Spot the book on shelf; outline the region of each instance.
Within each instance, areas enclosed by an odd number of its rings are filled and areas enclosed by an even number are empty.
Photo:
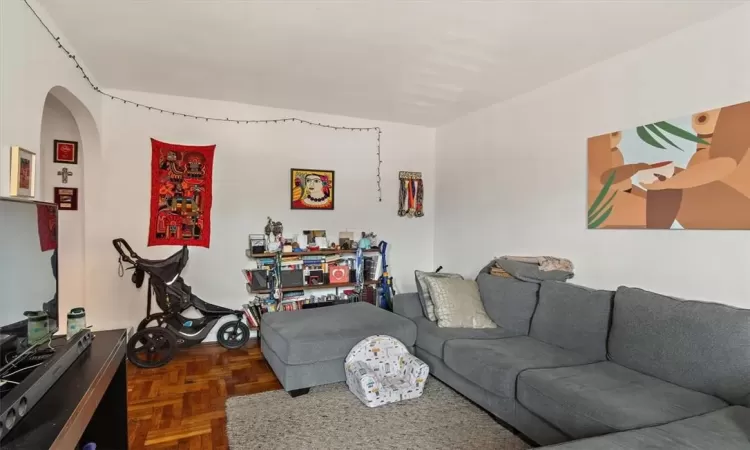
[[[340,254],[334,254],[330,255],[327,255],[325,258],[326,263],[330,263],[339,261],[342,258]]]
[[[243,312],[247,320],[248,324],[251,328],[258,328],[259,320],[256,320],[253,313],[252,308],[251,306],[247,304],[243,304]]]
[[[248,269],[243,269],[242,272],[248,284],[252,284],[252,271]]]

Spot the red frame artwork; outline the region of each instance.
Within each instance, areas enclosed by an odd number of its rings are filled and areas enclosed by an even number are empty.
[[[62,140],[54,140],[54,163],[78,164],[78,142]]]
[[[58,206],[58,210],[68,210],[73,211],[78,210],[78,188],[58,187],[54,187],[54,201]]]
[[[165,245],[177,245],[209,247],[210,243],[212,192],[212,173],[215,145],[203,146],[192,146],[166,143],[151,138],[152,148],[150,224],[148,239],[148,246]]]
[[[291,205],[291,209],[314,210],[334,210],[334,170],[302,169],[293,168],[291,171],[291,191],[290,195]]]

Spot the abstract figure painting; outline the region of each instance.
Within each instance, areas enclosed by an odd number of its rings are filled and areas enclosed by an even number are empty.
[[[587,222],[589,228],[652,229],[750,229],[750,117],[750,101],[717,109],[703,111],[675,120],[663,121],[589,138],[588,143],[588,205]]]
[[[212,195],[212,173],[215,145],[205,146],[191,146],[165,143],[152,139],[151,194],[151,212],[148,245],[180,245],[210,247],[210,226]]]
[[[36,154],[17,146],[12,146],[11,151],[10,196],[17,197],[21,197],[34,198],[35,194],[36,158]]]
[[[302,169],[291,169],[291,209],[326,210],[334,210],[334,171],[328,170]]]

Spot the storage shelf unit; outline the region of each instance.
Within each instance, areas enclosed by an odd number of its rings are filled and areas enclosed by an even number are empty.
[[[284,257],[324,256],[331,255],[352,255],[356,254],[357,250],[329,249],[324,250],[297,252],[284,252],[280,255]],[[282,287],[281,291],[284,292],[304,290],[331,289],[346,288],[355,287],[357,283],[329,283],[318,285],[286,286]],[[246,252],[246,256],[251,259],[260,258],[272,258],[277,256],[276,252],[254,253],[249,248]],[[246,289],[251,294],[267,294],[271,291],[267,289],[252,290],[251,285],[246,282]],[[378,248],[363,250],[363,253],[367,254],[380,253]],[[365,280],[363,285],[376,285],[380,280]]]
[[[318,256],[323,255],[346,254],[356,254],[357,250],[319,250],[317,251],[291,252],[286,252],[282,253],[282,257],[297,256]],[[248,258],[269,258],[274,257],[278,254],[274,252],[258,253],[254,253],[249,249],[245,251]],[[363,250],[364,253],[379,253],[378,248],[372,248],[374,249]]]
[[[325,289],[330,289],[350,287],[354,287],[357,285],[354,283],[340,283],[336,284],[308,285],[292,287],[282,287],[280,291],[285,292],[304,290]],[[251,294],[266,294],[270,292],[268,289],[252,290],[250,284],[246,284],[247,291]],[[373,285],[378,283],[378,280],[367,280],[363,283],[366,285]]]

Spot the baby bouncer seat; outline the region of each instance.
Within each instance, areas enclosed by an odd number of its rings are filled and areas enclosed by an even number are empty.
[[[410,354],[406,346],[398,340],[392,337],[383,335],[375,335],[364,339],[354,346],[345,360],[346,381],[350,391],[366,405],[372,407],[414,398],[421,396],[429,373],[429,368],[427,364]]]

